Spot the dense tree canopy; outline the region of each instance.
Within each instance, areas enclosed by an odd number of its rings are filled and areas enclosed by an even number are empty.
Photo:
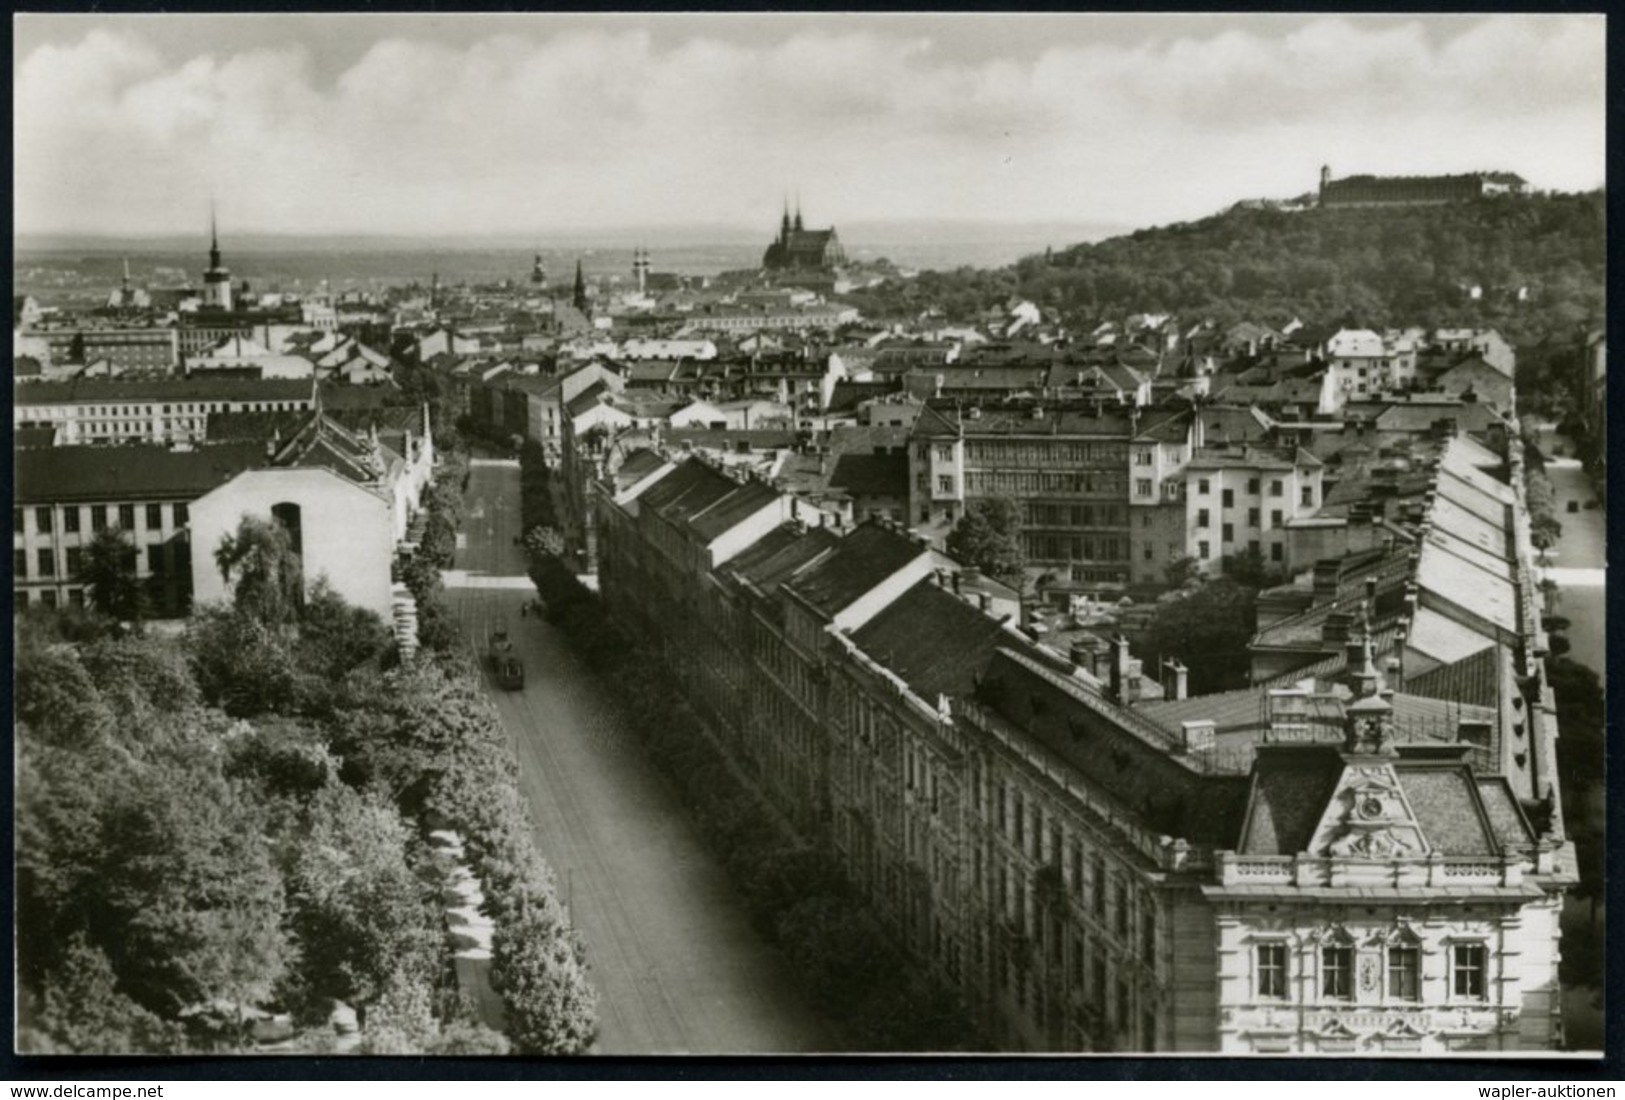
[[[1021,505],[1010,498],[995,497],[974,500],[945,540],[948,552],[959,561],[1019,590],[1024,586],[1026,559],[1021,536]]]
[[[1490,199],[1440,206],[1287,210],[1238,207],[1199,221],[1149,229],[1031,257],[1001,271],[962,270],[894,280],[847,296],[872,319],[914,318],[931,309],[955,321],[967,321],[1019,294],[1074,324],[1122,317],[1133,312],[1166,312],[1224,323],[1245,319],[1281,325],[1295,317],[1310,325],[1410,326],[1484,325],[1497,327],[1516,343],[1569,332],[1578,324],[1598,324],[1603,316],[1605,268],[1604,195],[1599,193]],[[1473,285],[1484,291],[1476,300],[1463,291]]]

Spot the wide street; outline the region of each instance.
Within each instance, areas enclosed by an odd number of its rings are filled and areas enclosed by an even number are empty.
[[[756,933],[723,870],[705,850],[676,797],[640,755],[613,703],[552,626],[535,617],[520,618],[520,605],[534,596],[515,537],[520,533],[518,463],[476,459],[467,496],[466,543],[446,581],[450,602],[476,652],[493,626],[506,626],[525,664],[524,690],[502,691],[485,675],[514,747],[541,850],[558,875],[559,888],[587,945],[593,981],[600,994],[601,1031],[593,1052],[614,1054],[807,1052],[833,1049],[828,1023],[806,1002],[789,962]]]

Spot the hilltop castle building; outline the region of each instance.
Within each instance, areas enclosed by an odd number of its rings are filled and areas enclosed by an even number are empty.
[[[763,268],[770,271],[805,270],[827,270],[845,263],[846,258],[835,229],[810,230],[805,228],[799,206],[793,220],[786,205],[781,221],[780,233],[765,252],[762,263]]]
[[[1520,195],[1526,192],[1527,182],[1516,174],[1504,172],[1485,172],[1443,176],[1380,177],[1363,174],[1333,181],[1329,166],[1322,166],[1319,188],[1319,202],[1322,207],[1447,204],[1496,195]]]

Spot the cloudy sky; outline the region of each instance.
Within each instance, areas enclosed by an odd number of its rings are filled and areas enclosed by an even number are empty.
[[[799,189],[809,221],[819,224],[904,219],[1147,225],[1204,216],[1246,196],[1288,197],[1311,189],[1323,162],[1337,174],[1514,170],[1542,189],[1599,187],[1604,179],[1604,25],[1601,16],[1386,17],[1035,15],[746,15],[662,16],[274,15],[14,17],[15,211],[17,231],[140,234],[195,231],[215,196],[223,224],[244,232],[488,234],[687,224],[772,225],[786,191]]]

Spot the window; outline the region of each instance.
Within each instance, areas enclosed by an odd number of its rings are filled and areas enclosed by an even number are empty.
[[[69,506],[64,509],[63,515],[64,523],[64,531],[70,533],[77,533],[80,529],[80,511],[78,506]]]
[[[145,525],[148,530],[156,531],[162,527],[162,506],[157,503],[148,503],[145,510]]]
[[[936,449],[936,460],[940,462],[948,462],[952,461],[952,450],[950,446],[938,446]]]
[[[1271,510],[1270,519],[1270,524],[1271,528],[1280,528],[1284,521],[1283,513],[1280,509]]]
[[[120,504],[118,508],[119,527],[125,530],[129,530],[133,529],[135,522],[135,517],[134,506],[131,504]]]
[[[25,531],[25,514],[23,508],[14,508],[14,534],[23,534]]]
[[[1388,948],[1388,995],[1390,999],[1411,1001],[1420,1000],[1420,951],[1415,945],[1398,945]]]
[[[1208,541],[1203,540],[1198,543],[1198,557],[1203,560],[1210,560],[1210,545]]]
[[[1233,524],[1225,522],[1222,526],[1222,541],[1228,543],[1234,541],[1234,533]]]
[[[1284,492],[1284,485],[1282,480],[1278,479],[1273,479],[1270,484],[1270,496],[1277,497],[1283,496]]]
[[[1143,548],[1143,560],[1148,561],[1153,561],[1153,549],[1150,544],[1146,544]]]
[[[66,571],[68,578],[77,577],[80,573],[82,550],[78,547],[67,547],[66,552]]]
[[[162,546],[155,544],[146,547],[147,570],[151,574],[159,574],[163,572],[162,563]]]
[[[44,577],[50,577],[55,575],[55,563],[54,552],[48,548],[42,548],[37,551],[37,575]]]
[[[68,591],[69,605],[76,608],[81,608],[85,606],[85,594],[83,589],[74,588]]]
[[[1259,998],[1287,998],[1287,945],[1283,943],[1265,943],[1257,945],[1255,950],[1256,970],[1256,991]]]
[[[1452,950],[1452,991],[1456,998],[1480,1000],[1486,998],[1486,948],[1481,944],[1455,944]]]
[[[1153,465],[1153,456],[1151,451],[1147,450],[1143,450],[1136,453],[1136,464],[1142,466],[1148,466]]]
[[[1136,480],[1136,492],[1139,497],[1149,497],[1153,495],[1153,483],[1152,479],[1146,478],[1142,478]]]
[[[1247,492],[1251,495],[1256,495],[1260,493],[1260,488],[1261,482],[1259,478],[1255,477],[1248,479],[1247,485]]]
[[[1234,490],[1225,488],[1222,492],[1222,503],[1225,508],[1234,506]]]
[[[1106,883],[1106,869],[1104,860],[1097,856],[1092,862],[1092,892],[1093,911],[1095,918],[1104,920],[1107,908]]]
[[[1131,1017],[1131,987],[1125,979],[1119,978],[1117,984],[1117,1008],[1116,1021],[1119,1027],[1126,1029],[1129,1025]]]
[[[1131,921],[1131,913],[1127,885],[1119,878],[1114,884],[1114,895],[1115,929],[1118,936],[1125,937],[1129,936]]]
[[[1198,480],[1198,492],[1203,495],[1210,493],[1210,484],[1209,479],[1203,478]]]
[[[1142,920],[1141,929],[1142,937],[1141,952],[1144,964],[1148,966],[1155,966],[1156,959],[1157,937],[1156,915],[1150,904],[1146,903],[1141,905]]]
[[[1302,506],[1314,506],[1314,489],[1312,485],[1306,485],[1301,488],[1300,498]]]
[[[1270,550],[1270,561],[1278,563],[1284,561],[1284,546],[1280,543],[1272,543]]]
[[[175,526],[180,527],[186,525],[188,518],[188,506],[184,503],[177,503],[173,505],[173,521]]]
[[[1321,948],[1321,990],[1323,998],[1334,999],[1347,999],[1352,997],[1353,986],[1352,981],[1353,948],[1345,945],[1335,945]]]
[[[27,551],[22,549],[14,550],[14,578],[25,578],[27,573]]]
[[[50,533],[53,529],[52,509],[48,506],[42,506],[35,509],[36,529],[41,533]]]
[[[1253,528],[1260,528],[1261,518],[1261,513],[1259,508],[1251,508],[1248,512],[1248,525]]]
[[[1197,515],[1197,527],[1204,528],[1210,526],[1210,514],[1208,509],[1199,509]]]
[[[57,605],[57,593],[53,590],[48,589],[40,592],[40,598],[42,605],[48,608],[55,608]]]
[[[938,477],[938,491],[947,494],[952,493],[954,489],[954,482],[951,476],[944,475]]]

